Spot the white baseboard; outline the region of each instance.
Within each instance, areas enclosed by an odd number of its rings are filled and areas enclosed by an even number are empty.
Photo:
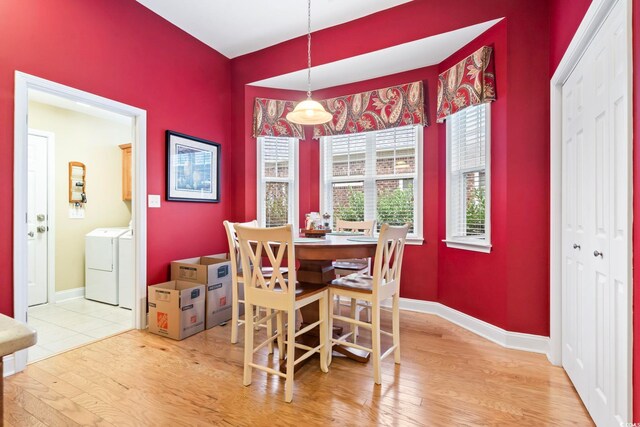
[[[3,377],[6,377],[14,374],[15,372],[15,359],[13,354],[9,354],[11,355],[4,356],[3,359],[3,374],[2,372]]]
[[[78,288],[67,289],[69,290],[57,291],[55,294],[55,302],[57,303],[62,302],[68,300],[80,298],[84,298],[85,294],[85,287],[76,287]]]
[[[436,315],[506,348],[514,349],[544,354],[548,354],[549,348],[549,337],[507,331],[503,329],[436,302],[426,301],[404,298],[400,298],[400,309],[405,310],[412,311]],[[383,302],[383,306],[390,307],[390,300]]]

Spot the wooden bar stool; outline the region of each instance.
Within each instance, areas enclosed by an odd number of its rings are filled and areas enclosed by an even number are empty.
[[[333,280],[329,287],[329,296],[331,300],[336,296],[362,300],[371,304],[372,312],[372,319],[371,323],[361,321],[353,316],[349,317],[342,316],[332,310],[329,316],[329,328],[333,331],[333,321],[337,319],[353,325],[370,329],[372,334],[372,347],[368,348],[356,343],[354,338],[352,343],[346,340],[354,333],[349,332],[336,339],[331,338],[332,346],[337,344],[371,352],[374,371],[374,380],[376,384],[381,384],[380,364],[383,359],[393,352],[396,365],[400,363],[399,306],[399,298],[401,267],[408,229],[408,225],[395,227],[384,224],[381,229],[376,250],[373,271],[373,277],[367,274],[357,273]],[[382,331],[380,323],[380,310],[381,302],[388,298],[392,298],[392,332]],[[391,336],[393,340],[392,346],[381,355],[380,334]]]
[[[296,273],[293,266],[289,270],[287,279],[279,270],[285,259],[289,267],[295,265],[295,250],[293,242],[292,225],[270,228],[259,228],[237,225],[236,228],[245,280],[245,310],[250,311],[255,305],[276,311],[257,321],[259,323],[270,320],[276,315],[278,326],[276,334],[268,334],[267,339],[254,348],[254,318],[246,315],[245,332],[244,365],[244,376],[243,383],[246,387],[252,383],[252,369],[256,368],[285,378],[285,402],[291,402],[293,395],[294,366],[316,353],[320,353],[320,367],[323,372],[328,372],[328,361],[330,344],[328,338],[328,288],[323,285],[304,286],[296,281]],[[284,356],[282,345],[284,341],[284,317],[285,313],[287,317],[286,334],[286,373],[254,362],[253,355],[257,351],[277,339],[280,357]],[[296,332],[296,311],[310,303],[319,303],[319,320],[308,325]],[[296,342],[295,338],[315,328],[319,328],[320,343],[314,348]],[[268,258],[274,270],[270,278],[265,277],[258,265],[263,255]],[[295,359],[296,347],[307,351]]]
[[[232,308],[231,331],[231,343],[236,344],[238,341],[238,334],[239,326],[245,324],[245,320],[240,320],[240,305],[245,303],[240,294],[240,290],[244,288],[244,278],[240,258],[239,249],[235,227],[236,225],[240,225],[257,228],[259,223],[255,220],[243,223],[233,223],[225,220],[223,223],[227,234],[229,249],[229,255],[232,273]],[[273,321],[269,321],[259,326],[266,328],[269,335],[272,335]],[[265,277],[270,277],[273,271],[273,267],[261,267]],[[259,316],[262,309],[257,306],[252,316]],[[273,353],[273,344],[269,344],[269,352]],[[245,319],[248,312],[245,306]],[[286,267],[281,270],[286,273]]]
[[[370,274],[371,262],[370,258],[362,259],[340,259],[333,262],[333,264],[336,276],[341,277],[356,273]],[[336,219],[336,232],[361,232],[365,236],[373,237],[374,233],[376,221],[349,221]],[[362,312],[365,312],[367,322],[371,322],[371,311],[368,303],[352,299],[350,305],[351,317],[359,319]],[[351,325],[352,337],[354,341],[358,334],[358,325]],[[340,300],[336,299],[336,310],[340,308]]]

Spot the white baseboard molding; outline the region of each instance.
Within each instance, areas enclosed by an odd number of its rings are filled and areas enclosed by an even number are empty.
[[[14,374],[15,372],[15,359],[13,354],[9,354],[11,355],[4,356],[3,359],[3,374],[2,372],[3,377],[6,377]]]
[[[544,354],[548,354],[549,348],[549,337],[508,331],[444,305],[436,302],[426,301],[404,298],[400,298],[400,309],[405,310],[412,311],[436,315],[457,325],[506,348],[514,349]],[[382,302],[384,307],[390,307],[390,300]]]
[[[55,302],[57,303],[62,302],[68,300],[80,298],[84,298],[85,294],[85,287],[76,287],[78,288],[67,289],[69,290],[57,291],[55,294]]]

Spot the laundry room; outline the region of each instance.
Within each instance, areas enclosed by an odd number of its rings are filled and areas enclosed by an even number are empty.
[[[35,361],[130,328],[133,324],[132,305],[133,300],[134,262],[131,197],[132,180],[131,159],[132,124],[130,118],[73,100],[39,91],[29,90],[29,136],[28,157],[29,161],[28,232],[29,260],[28,323],[38,331],[38,346],[29,353],[29,362]]]

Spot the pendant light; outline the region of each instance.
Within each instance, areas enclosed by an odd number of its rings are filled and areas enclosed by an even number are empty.
[[[311,0],[308,0],[308,36],[307,41],[308,47],[307,51],[308,61],[308,82],[307,99],[298,103],[292,112],[287,114],[286,119],[290,122],[303,125],[313,125],[327,123],[332,119],[332,114],[326,111],[320,103],[311,98]]]

